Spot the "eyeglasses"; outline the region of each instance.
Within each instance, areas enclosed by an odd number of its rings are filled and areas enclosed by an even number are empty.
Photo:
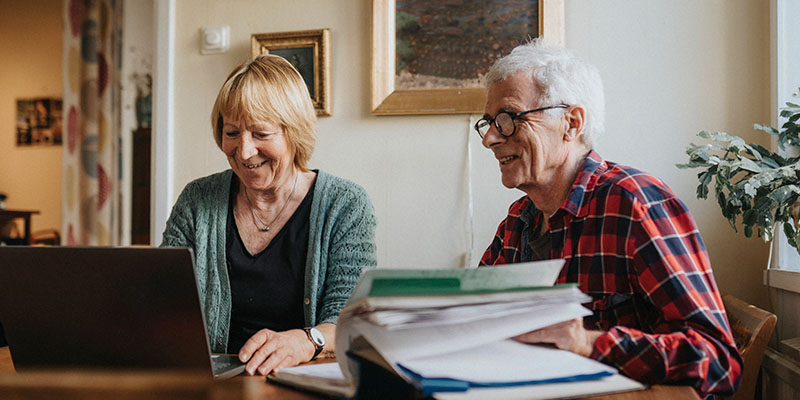
[[[505,137],[510,137],[515,133],[516,129],[515,120],[524,115],[531,113],[558,108],[568,108],[570,105],[560,104],[519,112],[500,111],[494,118],[483,118],[477,121],[474,127],[482,140],[493,124],[495,126],[500,134]]]

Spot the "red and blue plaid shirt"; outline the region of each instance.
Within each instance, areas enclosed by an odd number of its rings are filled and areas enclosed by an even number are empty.
[[[593,150],[587,157],[566,200],[548,220],[552,243],[551,258],[562,258],[567,261],[556,283],[575,283],[594,300],[587,306],[594,312],[584,320],[586,328],[606,331],[595,343],[592,358],[616,367],[627,376],[645,383],[672,383],[692,385],[702,397],[711,393],[730,394],[738,387],[743,363],[733,339],[704,245],[693,219],[686,207],[663,181],[640,171],[604,160]],[[494,240],[481,259],[480,265],[497,265],[531,261],[530,239],[539,230],[543,215],[526,195],[511,205],[507,218],[500,223]]]

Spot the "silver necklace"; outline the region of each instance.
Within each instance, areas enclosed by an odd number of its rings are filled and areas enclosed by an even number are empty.
[[[244,189],[244,193],[253,218],[253,221],[259,231],[266,232],[270,231],[271,227],[282,213],[287,206],[295,190],[299,174],[296,173],[293,186],[291,191],[284,204],[273,219],[269,224],[264,224],[257,216],[247,193],[247,187],[243,185]]]

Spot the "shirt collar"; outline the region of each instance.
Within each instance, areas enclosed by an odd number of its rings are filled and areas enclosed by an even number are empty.
[[[592,192],[597,184],[597,180],[608,167],[606,161],[596,152],[592,149],[586,157],[574,181],[567,198],[560,208],[577,217],[585,216],[588,212],[588,202],[592,197],[588,195]]]
[[[519,219],[525,224],[526,228],[532,226],[535,221],[533,220],[538,212],[537,208],[526,194],[521,200],[520,206],[521,210],[520,212]]]

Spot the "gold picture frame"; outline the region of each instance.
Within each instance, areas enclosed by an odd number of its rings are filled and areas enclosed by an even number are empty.
[[[328,116],[332,115],[330,95],[330,30],[326,29],[270,33],[259,33],[251,35],[251,53],[253,58],[265,54],[273,54],[278,55],[288,60],[297,68],[307,85],[316,111],[317,116]]]
[[[395,89],[396,47],[396,5],[394,0],[372,0],[372,66],[371,89],[371,112],[375,115],[465,114],[483,114],[486,98],[486,88],[457,88]],[[563,46],[564,42],[564,0],[538,0],[538,12],[539,36],[550,43]]]

